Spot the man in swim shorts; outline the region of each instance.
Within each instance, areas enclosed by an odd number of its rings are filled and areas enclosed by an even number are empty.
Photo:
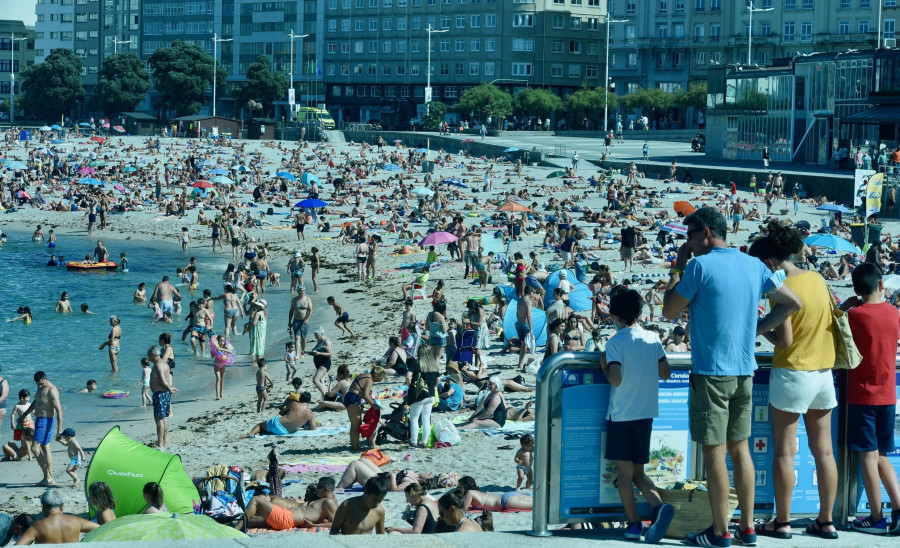
[[[269,419],[254,426],[249,435],[266,434],[285,436],[289,435],[302,429],[307,430],[316,430],[316,424],[315,414],[310,408],[311,396],[310,392],[303,392],[296,401],[289,399],[281,409],[280,416]]]
[[[267,526],[274,530],[289,530],[298,527],[313,527],[317,525],[329,526],[333,519],[339,502],[334,497],[335,480],[330,477],[321,477],[318,482],[316,492],[318,498],[314,501],[307,503],[275,496],[260,495],[253,497],[246,507],[246,513],[251,527],[262,527]]]
[[[169,312],[170,314],[174,314],[174,297],[182,298],[179,292],[169,281],[169,276],[163,276],[162,281],[156,285],[150,299],[150,303],[159,303],[161,313]]]
[[[518,368],[523,370],[525,357],[528,352],[528,346],[526,343],[526,337],[533,332],[532,315],[532,304],[531,302],[534,291],[532,287],[526,285],[523,298],[517,299],[516,318],[516,323],[515,325],[518,338],[521,342],[519,352]]]
[[[37,390],[33,401],[26,411],[20,414],[18,422],[21,425],[25,418],[34,413],[35,431],[34,440],[40,447],[40,451],[36,456],[39,465],[44,475],[43,479],[37,484],[43,486],[54,485],[52,465],[52,457],[49,445],[56,435],[61,435],[63,428],[63,418],[58,389],[51,383],[43,371],[37,371],[34,375],[34,380],[37,386]],[[54,424],[57,430],[54,435]]]
[[[153,413],[157,431],[158,447],[161,448],[167,446],[168,418],[170,414],[171,395],[177,391],[172,382],[171,369],[167,361],[162,359],[162,349],[155,345],[148,349],[147,356],[153,365],[150,378],[150,387],[152,395]]]
[[[305,354],[306,346],[306,339],[309,327],[309,321],[313,313],[313,304],[310,298],[306,295],[304,286],[301,283],[297,288],[297,296],[292,299],[290,306],[288,321],[288,333],[294,337],[295,341],[295,348],[301,348],[301,356]]]

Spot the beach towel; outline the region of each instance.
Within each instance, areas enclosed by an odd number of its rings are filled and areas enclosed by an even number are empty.
[[[517,434],[534,433],[534,421],[519,421],[507,420],[502,428],[470,429],[482,432],[486,435],[491,436]],[[454,425],[464,424],[468,418],[464,415],[458,415],[452,421]]]
[[[314,430],[299,430],[293,433],[279,437],[319,437],[332,436],[348,432],[349,430],[349,425],[343,425],[345,426],[333,427],[325,427]],[[259,435],[252,436],[255,438],[261,438],[274,435],[275,434],[266,434],[265,436]]]
[[[248,528],[247,533],[252,536],[270,533],[297,533],[295,532],[314,533],[329,532],[331,527],[323,526],[314,526],[316,527],[301,528],[297,528],[282,530],[275,530],[267,528]]]

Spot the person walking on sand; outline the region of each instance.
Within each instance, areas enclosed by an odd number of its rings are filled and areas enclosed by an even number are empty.
[[[293,293],[296,287],[303,284],[303,278],[305,267],[305,263],[303,259],[301,251],[299,249],[295,251],[293,256],[289,261],[287,265],[287,270],[291,277],[290,288],[290,292]]]
[[[309,323],[313,313],[313,304],[310,298],[306,294],[304,285],[300,284],[297,288],[297,296],[292,299],[288,319],[288,334],[294,337],[295,347],[300,348],[302,357],[306,352],[306,338],[308,334]]]
[[[327,337],[323,328],[319,326],[314,333],[316,344],[314,348],[308,353],[312,356],[315,369],[315,374],[312,382],[324,397],[327,391],[327,388],[323,381],[330,370],[332,364],[333,344],[331,340]]]
[[[365,269],[368,253],[368,247],[365,241],[361,241],[357,244],[356,251],[356,259],[358,279],[359,283],[365,281]]]
[[[234,360],[236,353],[232,345],[224,335],[216,335],[211,340],[214,362],[216,401],[224,397],[224,380],[226,365],[228,360]]]
[[[694,545],[730,546],[732,536],[727,524],[727,504],[730,487],[725,454],[730,454],[734,467],[733,479],[741,509],[740,524],[733,536],[745,545],[755,543],[757,538],[753,520],[755,473],[748,443],[753,405],[752,384],[756,363],[753,357],[756,337],[775,329],[801,308],[802,302],[784,282],[784,271],[772,272],[763,262],[727,245],[728,226],[724,216],[714,208],[701,207],[686,218],[688,241],[679,248],[665,293],[662,314],[668,320],[677,319],[686,307],[690,310],[690,334],[693,367],[691,378],[689,419],[691,438],[701,445],[707,469],[708,485],[713,524],[702,532],[688,534],[684,542]],[[758,304],[764,293],[776,304],[765,318],[758,319]]]
[[[365,277],[370,280],[374,280],[376,276],[376,265],[378,244],[374,236],[369,236],[367,243],[367,255],[365,267]]]
[[[51,383],[43,371],[38,371],[33,375],[37,388],[33,402],[20,416],[17,423],[21,426],[26,418],[33,413],[35,425],[34,442],[40,446],[40,451],[36,456],[37,461],[45,477],[37,484],[41,486],[54,485],[51,451],[49,445],[54,438],[54,424],[56,428],[56,435],[60,435],[63,430],[63,414],[58,389]]]
[[[103,350],[104,348],[108,348],[108,354],[110,363],[113,373],[118,373],[117,359],[120,348],[121,330],[120,325],[121,321],[118,316],[112,315],[109,319],[111,330],[108,336],[108,340],[99,346],[99,350]]]
[[[153,412],[157,435],[157,448],[167,447],[167,435],[171,410],[171,395],[179,390],[173,386],[172,373],[168,363],[162,357],[162,349],[155,345],[148,349],[147,356],[153,364],[150,381],[150,387],[152,395]]]
[[[258,299],[253,303],[253,307],[250,313],[250,319],[248,323],[250,333],[250,337],[251,349],[250,347],[251,360],[255,362],[258,358],[264,358],[266,338],[267,316],[267,301],[263,299]]]

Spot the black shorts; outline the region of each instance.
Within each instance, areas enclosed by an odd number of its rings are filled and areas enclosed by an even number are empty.
[[[649,464],[649,453],[653,419],[643,419],[639,420],[619,422],[610,420],[607,424],[605,459],[625,461],[641,464]]]
[[[296,230],[296,232],[301,233],[303,233],[305,228],[305,224],[300,224],[295,226]]]
[[[238,247],[240,244],[239,240],[236,238],[232,238],[231,241],[231,245],[234,247]]]
[[[851,451],[862,452],[870,452],[877,451],[885,453],[895,452],[894,429],[896,405],[870,405],[848,404],[848,422],[854,426],[848,430],[848,447]]]

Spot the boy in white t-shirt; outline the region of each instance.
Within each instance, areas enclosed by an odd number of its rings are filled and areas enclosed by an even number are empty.
[[[607,416],[608,423],[605,458],[617,461],[618,489],[628,521],[625,538],[631,540],[641,540],[642,528],[637,510],[633,486],[637,486],[652,507],[652,521],[643,538],[646,543],[658,543],[665,535],[674,515],[674,507],[662,502],[656,487],[644,471],[644,465],[648,463],[653,418],[658,416],[658,378],[669,379],[670,367],[657,334],[643,329],[638,323],[644,304],[643,297],[636,291],[619,285],[610,294],[610,315],[618,331],[607,343],[604,357],[601,361],[601,367],[611,386]]]

